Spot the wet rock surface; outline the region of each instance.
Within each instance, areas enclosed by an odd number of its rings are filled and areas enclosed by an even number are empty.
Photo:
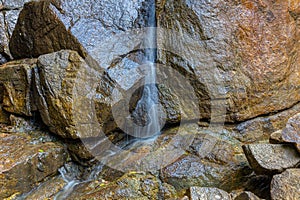
[[[252,144],[243,146],[244,151],[251,167],[255,170],[256,173],[261,174],[275,174],[280,173],[289,168],[293,168],[299,165],[300,161],[300,155],[292,145],[288,144]]]
[[[67,183],[65,181],[61,176],[57,176],[52,178],[51,179],[46,181],[43,183],[36,189],[32,191],[28,194],[24,195],[22,198],[26,200],[32,200],[32,199],[36,200],[40,200],[49,199],[53,200],[56,194],[61,190],[62,190]]]
[[[6,198],[15,194],[19,195],[28,192],[39,185],[39,183],[43,181],[48,177],[57,174],[59,169],[64,163],[66,159],[66,154],[64,148],[60,143],[48,141],[42,142],[36,139],[37,135],[33,136],[23,133],[16,133],[12,134],[0,133],[1,150],[0,163],[0,183],[1,187],[0,198]]]
[[[144,200],[151,199],[158,199],[163,198],[166,193],[167,186],[161,186],[161,181],[156,177],[150,174],[137,172],[132,172],[127,174],[126,174],[114,182],[107,182],[95,181],[87,184],[79,185],[75,190],[76,192],[69,196],[67,199],[75,199],[73,198],[82,199],[117,199],[146,199]],[[177,196],[173,193],[176,193],[171,189],[165,197],[170,196],[169,200]],[[164,191],[162,190],[164,187]]]
[[[162,67],[157,66],[159,101],[165,113],[166,126],[161,135],[151,139],[139,140],[125,134],[128,117],[135,118],[132,114],[143,92],[145,51],[145,30],[136,30],[147,26],[148,7],[153,1],[140,0],[127,1],[62,0],[58,1],[0,0],[0,65],[0,100],[0,160],[0,198],[53,199],[66,195],[65,199],[190,199],[229,199],[228,192],[239,190],[234,199],[270,199],[270,186],[272,199],[299,199],[299,169],[287,169],[299,166],[299,155],[292,144],[249,144],[264,142],[269,139],[273,143],[293,143],[300,149],[298,134],[300,105],[299,78],[299,43],[300,5],[298,0],[288,1],[229,1],[163,0],[156,1],[157,33],[157,61]],[[66,161],[65,147],[69,152],[75,166],[64,165],[67,173],[60,169],[61,176],[57,176],[57,171]],[[110,145],[131,147],[131,151],[110,152]],[[46,125],[59,139],[35,127],[36,123]],[[97,160],[97,155],[104,163],[94,165],[99,171],[90,168]],[[221,122],[220,128],[211,128],[209,122]],[[247,144],[244,148],[249,164],[241,148],[242,144]],[[110,157],[104,154],[106,150],[114,156]],[[38,59],[11,60],[34,57]],[[199,117],[204,120],[196,125]],[[223,126],[224,119],[230,123]],[[66,147],[56,140],[64,142]]]
[[[61,50],[62,49],[67,49],[76,50],[81,56],[85,57],[86,53],[81,45],[75,37],[68,31],[60,20],[56,17],[55,13],[51,9],[55,9],[55,6],[50,7],[50,1],[40,1],[34,2],[34,1],[26,4],[20,13],[18,20],[10,41],[9,45],[12,56],[16,59],[33,57],[36,58],[41,55]]]
[[[276,200],[293,199],[299,199],[300,197],[300,187],[299,183],[300,179],[300,169],[289,169],[279,175],[275,175],[273,178],[271,185],[271,196],[272,200]]]
[[[299,79],[295,72],[299,72],[299,5],[298,1],[287,2],[257,1],[253,2],[235,1],[204,1],[200,3],[195,0],[158,1],[157,21],[159,27],[165,29],[162,34],[158,36],[158,62],[175,68],[182,72],[188,70],[198,78],[207,88],[200,87],[195,90],[210,94],[212,100],[219,98],[226,98],[228,116],[226,121],[243,121],[258,116],[286,109],[299,102]]]
[[[32,91],[32,84],[33,80],[32,73],[34,68],[36,68],[36,59],[25,59],[27,60],[13,61],[5,64],[0,67],[0,86],[2,90],[0,93],[1,97],[0,99],[2,103],[2,107],[5,111],[19,115],[32,116],[32,112],[36,111],[35,105],[32,100],[33,96]]]
[[[38,58],[38,69],[34,70],[35,84],[35,94],[37,98],[37,106],[41,114],[41,116],[45,124],[49,127],[51,131],[65,138],[71,138],[76,139],[80,136],[84,137],[84,134],[89,134],[78,130],[78,126],[85,123],[92,123],[93,113],[88,113],[91,109],[84,109],[80,107],[81,110],[75,108],[82,104],[88,108],[91,102],[80,99],[90,92],[88,88],[90,84],[88,83],[93,81],[84,79],[92,76],[85,76],[85,73],[90,73],[92,69],[79,55],[79,54],[73,51],[68,51],[62,50],[62,51],[50,54],[43,55]],[[76,88],[78,82],[84,82],[87,90],[80,90],[78,94]],[[81,122],[81,117],[89,117],[87,118],[83,118]],[[87,102],[87,106],[83,104]]]

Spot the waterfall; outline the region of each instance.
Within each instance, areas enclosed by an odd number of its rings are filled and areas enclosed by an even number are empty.
[[[145,54],[144,58],[144,62],[146,66],[145,73],[145,80],[144,87],[141,99],[138,102],[135,110],[133,113],[134,118],[139,120],[143,120],[144,123],[136,125],[134,131],[134,136],[140,138],[148,138],[159,134],[161,128],[159,120],[158,95],[158,91],[156,85],[156,52],[157,54],[156,47],[157,47],[156,43],[156,15],[155,0],[150,0],[148,9],[147,13],[146,26],[147,26],[144,39]]]

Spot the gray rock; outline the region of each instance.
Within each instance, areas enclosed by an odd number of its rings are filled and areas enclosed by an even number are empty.
[[[286,128],[283,130],[282,135],[283,140],[287,142],[295,143],[298,150],[300,152],[300,117],[300,112],[289,119],[287,123]]]
[[[252,144],[248,145],[244,145],[243,148],[249,163],[254,170],[258,174],[275,174],[280,173],[289,168],[293,168],[300,164],[300,155],[292,145],[286,144]]]
[[[217,188],[199,187],[191,187],[190,190],[190,199],[193,200],[213,200],[211,199],[218,200],[229,200],[231,199],[229,194],[226,192]]]
[[[300,111],[300,105],[299,103],[286,110],[268,116],[258,117],[241,123],[236,126],[236,129],[238,133],[238,139],[243,142],[246,143],[256,143],[256,142],[269,139],[271,134],[280,129],[284,129],[289,119]]]
[[[271,184],[271,199],[274,200],[289,200],[287,199],[293,200],[300,199],[300,183],[299,185],[300,177],[300,169],[289,169],[287,170],[281,174],[277,175],[274,176],[272,181]]]

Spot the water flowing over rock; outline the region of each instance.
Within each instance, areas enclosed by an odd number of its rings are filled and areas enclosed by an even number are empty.
[[[194,90],[209,95],[209,99],[200,103],[202,109],[215,100],[223,100],[227,107],[227,121],[241,121],[289,108],[300,100],[299,75],[300,66],[299,57],[299,19],[299,1],[280,1],[275,2],[269,1],[216,1],[178,0],[166,1],[160,0],[158,4],[157,18],[159,27],[165,29],[161,35],[158,34],[158,62],[177,69],[182,73],[188,73],[196,77],[202,84]],[[207,112],[202,116],[207,117]]]
[[[280,173],[289,168],[294,168],[300,164],[300,155],[292,145],[286,144],[252,144],[243,146],[244,151],[251,166],[257,174],[275,174]]]
[[[15,194],[20,194],[28,192],[37,186],[42,181],[48,177],[56,174],[58,169],[64,164],[67,156],[62,145],[57,142],[53,142],[45,140],[44,143],[40,141],[37,135],[31,136],[27,134],[21,133],[8,134],[0,133],[1,152],[0,161],[0,185],[1,189],[0,194],[0,198],[3,199],[11,196]],[[38,134],[40,138],[42,134]]]
[[[300,187],[299,183],[300,177],[300,169],[289,169],[287,170],[281,174],[277,175],[274,176],[271,185],[271,196],[272,200],[276,200],[299,199],[300,197]]]

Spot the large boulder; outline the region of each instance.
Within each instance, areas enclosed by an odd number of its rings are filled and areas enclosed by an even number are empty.
[[[300,177],[300,169],[289,169],[287,170],[281,174],[277,175],[274,176],[272,181],[271,184],[271,199],[274,200],[300,199],[300,183],[299,185]]]
[[[63,50],[58,52],[44,55],[38,58],[38,68],[35,69],[34,74],[35,86],[34,90],[38,109],[44,122],[50,129],[54,133],[66,138],[71,138],[73,139],[98,136],[96,131],[97,127],[95,123],[95,113],[92,103],[94,96],[88,97],[93,85],[97,82],[92,80],[93,69],[81,58],[77,52],[69,50]],[[95,79],[98,77],[94,73]],[[85,124],[89,124],[86,127]]]
[[[39,2],[30,2],[25,5],[19,16],[19,18],[10,41],[10,49],[12,56],[16,59],[33,57],[37,57],[40,55],[53,52],[58,51],[62,49],[72,49],[78,51],[84,58],[86,54],[83,48],[76,38],[69,32],[60,20],[56,17],[55,13],[51,10],[50,5],[50,1],[41,1]]]
[[[67,155],[62,144],[56,142],[52,142],[49,138],[45,137],[44,143],[40,138],[44,135],[40,133],[31,136],[27,134],[19,133],[10,134],[0,133],[1,154],[0,159],[0,185],[1,189],[0,194],[1,199],[7,198],[13,195],[17,195],[31,191],[31,190],[48,177],[58,173],[58,169],[63,165],[67,157]]]
[[[244,178],[252,173],[247,164],[246,158],[242,154],[239,149],[240,144],[232,139],[230,142],[218,137],[211,132],[207,132],[195,129],[191,126],[188,126],[188,135],[194,134],[194,138],[190,144],[181,146],[179,142],[175,142],[178,146],[187,152],[161,169],[161,176],[162,180],[174,186],[178,190],[187,189],[193,186],[206,187],[216,187],[228,191],[244,188],[247,179],[251,179],[250,177]],[[169,153],[164,156],[166,158],[170,157],[173,153]],[[165,134],[174,132],[172,129],[165,132]],[[171,139],[172,135],[167,135]],[[167,139],[161,140],[166,141]]]
[[[288,144],[251,144],[249,145],[244,145],[243,148],[250,165],[254,169],[257,174],[275,174],[280,173],[289,168],[292,168],[298,166],[300,162],[300,155],[292,145]]]
[[[65,0],[58,1],[48,0],[43,0],[26,3],[21,12],[10,42],[10,49],[14,58],[37,57],[42,54],[54,52],[63,49],[70,49],[78,51],[81,56],[86,57],[86,50],[91,54],[99,61],[107,56],[108,60],[108,66],[112,60],[112,56],[123,55],[133,50],[135,43],[129,47],[125,46],[121,48],[113,46],[118,42],[133,41],[130,35],[126,38],[120,37],[109,42],[105,47],[100,44],[106,39],[110,39],[112,35],[122,33],[135,27],[142,27],[145,23],[142,16],[140,16],[140,12],[144,12],[144,1],[140,0],[135,2],[125,1],[120,2],[110,1],[102,2],[90,0],[86,0],[82,1],[78,0],[72,2]],[[106,53],[103,57],[98,58],[98,51],[103,50],[112,54],[109,57]],[[113,51],[106,51],[110,49]],[[102,60],[101,64],[104,65]]]
[[[278,2],[270,1],[238,1],[234,0],[224,1],[214,0],[210,1],[182,0],[161,1],[158,4],[157,16],[158,26],[162,29],[162,33],[158,33],[158,62],[176,69],[182,73],[186,73],[196,77],[196,81],[203,83],[194,89],[204,94],[209,94],[210,99],[200,102],[202,106],[210,105],[210,101],[223,99],[227,107],[227,121],[241,121],[289,108],[300,100],[299,86],[300,82],[298,74],[300,70],[299,57],[299,24],[300,16],[299,1],[282,1]]]
[[[9,41],[14,29],[17,22],[18,16],[24,4],[25,3],[30,1],[32,0],[4,0],[0,2],[0,54],[0,64],[2,64],[12,59],[9,48]]]
[[[24,59],[26,60],[13,61],[5,64],[0,67],[0,89],[1,87],[0,96],[0,102],[2,105],[2,107],[5,111],[19,115],[32,116],[32,114],[36,109],[33,99],[32,93],[32,89],[33,78],[32,76],[33,70],[36,66],[37,59]]]

